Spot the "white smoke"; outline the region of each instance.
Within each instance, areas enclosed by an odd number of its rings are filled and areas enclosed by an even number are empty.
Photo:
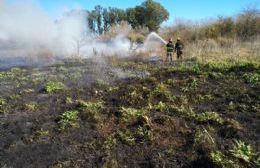
[[[0,68],[16,65],[34,63],[39,64],[44,61],[48,61],[70,57],[76,56],[81,57],[89,57],[99,55],[103,56],[116,55],[124,56],[128,54],[130,46],[129,40],[122,34],[120,34],[114,38],[107,41],[103,41],[89,31],[87,21],[87,17],[86,13],[79,9],[63,15],[58,21],[55,21],[45,13],[43,9],[29,1],[22,1],[14,0],[11,4],[4,0],[0,0]]]
[[[138,47],[136,51],[140,53],[144,53],[148,54],[148,56],[152,57],[149,59],[154,59],[152,58],[161,56],[162,50],[163,48],[167,43],[163,38],[156,33],[155,32],[151,32],[147,37],[145,40],[143,45],[139,47]]]

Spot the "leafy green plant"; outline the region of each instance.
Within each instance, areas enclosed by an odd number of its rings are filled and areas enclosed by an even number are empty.
[[[203,112],[205,113],[197,114],[195,118],[195,119],[200,122],[207,122],[212,121],[217,123],[222,124],[224,121],[220,115],[218,113],[214,112]]]
[[[49,131],[47,130],[45,130],[41,128],[40,130],[36,131],[36,136],[40,138],[41,137],[45,137],[49,135]]]
[[[115,159],[113,159],[109,158],[109,160],[108,158],[102,166],[102,168],[119,168],[120,167],[118,161]]]
[[[260,161],[260,158],[254,152],[251,146],[249,145],[247,145],[243,142],[239,140],[235,140],[233,146],[233,148],[225,153],[220,152],[222,151],[217,151],[211,152],[211,155],[210,155],[213,162],[222,167],[227,168],[237,168],[242,167],[240,161],[242,160],[249,165],[251,165],[248,167],[260,166],[259,159]]]
[[[223,74],[220,72],[209,72],[208,75],[209,78],[215,79],[219,79],[223,77]]]
[[[235,157],[239,159],[241,159],[248,163],[252,161],[254,156],[256,155],[254,153],[251,146],[250,145],[246,145],[245,142],[243,142],[239,140],[235,140],[234,143],[233,149],[230,150],[231,154]]]
[[[86,109],[94,111],[96,111],[100,109],[104,108],[104,103],[102,101],[94,102],[86,102],[82,100],[79,100],[78,103],[78,107],[82,109]]]
[[[59,125],[61,130],[65,130],[67,128],[71,126],[72,127],[76,126],[77,125],[78,115],[78,111],[67,111],[63,113],[63,115],[62,113],[58,122]]]
[[[149,103],[148,105],[148,109],[151,111],[155,110],[156,111],[165,112],[169,112],[169,108],[167,104],[161,101],[157,104],[155,105],[153,105]]]
[[[37,104],[33,102],[31,102],[26,104],[25,105],[25,110],[27,110],[29,112],[35,112],[37,109]]]
[[[135,135],[134,135],[136,139],[141,141],[144,142],[151,141],[152,139],[152,132],[151,130],[144,127],[138,127],[137,131],[136,129]]]
[[[255,85],[260,83],[260,74],[258,73],[247,73],[243,75],[244,80],[248,83]]]
[[[115,147],[117,143],[117,140],[114,134],[112,135],[111,135],[107,138],[106,139],[103,144],[103,148],[107,149],[111,149]]]
[[[72,104],[73,102],[72,98],[70,97],[66,97],[66,101],[65,99],[66,104]]]
[[[188,100],[187,96],[183,95],[179,95],[181,96],[174,96],[172,97],[175,103],[179,104],[180,105],[188,105]]]
[[[3,113],[7,112],[5,111],[7,110],[3,107],[8,104],[7,103],[5,99],[0,97],[0,114]]]
[[[61,82],[55,82],[51,81],[49,82],[45,85],[44,89],[47,93],[51,93],[61,90],[63,90],[67,87]]]
[[[224,154],[220,151],[213,151],[215,152],[211,152],[210,156],[212,161],[219,166],[223,167],[224,168],[235,168],[237,167],[235,163]]]
[[[111,93],[114,92],[118,91],[119,89],[119,87],[114,86],[110,86],[107,91]]]
[[[166,81],[166,85],[167,84],[171,86],[174,86],[175,85],[177,81],[174,79],[169,79]]]
[[[133,134],[129,131],[121,132],[121,131],[117,133],[117,139],[123,143],[129,145],[133,145],[135,144],[135,140],[136,140]]]
[[[194,119],[196,115],[196,114],[190,106],[186,106],[182,105],[180,107],[173,105],[171,105],[169,111],[170,114],[177,114],[182,116],[183,117],[190,119]]]
[[[132,119],[137,119],[139,116],[143,116],[147,114],[147,111],[143,109],[128,108],[122,107],[120,111],[120,112],[122,116],[123,120],[128,121]]]
[[[190,78],[188,85],[187,86],[182,88],[182,90],[181,88],[182,92],[186,93],[193,89],[196,89],[198,85],[197,79],[193,78],[191,80]]]
[[[21,98],[21,95],[19,94],[12,94],[11,96],[10,94],[10,99],[15,100],[17,100]]]
[[[73,81],[78,81],[82,76],[83,75],[79,72],[73,72],[75,73],[71,73],[69,76],[69,79]]]
[[[78,107],[80,111],[81,109],[82,113],[82,117],[89,120],[96,122],[102,121],[101,120],[101,116],[99,112],[103,107],[104,109],[104,103],[102,101],[94,102],[86,102],[82,100],[79,100],[78,103]]]
[[[5,99],[0,97],[0,108],[5,105],[6,105],[6,100]]]
[[[203,95],[199,94],[196,99],[196,102],[204,102],[213,100],[213,96],[209,94],[205,95]]]
[[[98,79],[95,81],[95,85],[99,87],[105,88],[109,87],[109,83],[105,81],[102,79]]]
[[[214,140],[208,131],[204,128],[203,129],[197,128],[194,137],[194,145],[198,148],[202,149],[206,151],[211,151],[215,146],[215,142]]]
[[[162,83],[161,83],[157,85],[155,89],[151,92],[150,97],[155,98],[159,98],[166,99],[166,100],[171,98],[171,94],[166,85]]]

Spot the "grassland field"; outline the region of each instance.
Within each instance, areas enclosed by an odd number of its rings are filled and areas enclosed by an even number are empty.
[[[128,59],[118,59],[101,65],[90,60],[72,60],[44,67],[27,67],[13,68],[0,71],[0,168],[15,167],[49,167],[53,168],[92,167],[114,168],[119,167],[173,167],[187,168],[191,167],[206,168],[232,167],[237,168],[255,168],[260,166],[259,148],[260,140],[260,62],[233,61],[210,63],[201,63],[193,59],[170,64]]]

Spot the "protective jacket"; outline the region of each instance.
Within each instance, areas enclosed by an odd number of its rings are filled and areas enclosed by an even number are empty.
[[[166,45],[167,51],[168,52],[174,52],[174,44],[171,42],[170,42]]]
[[[182,51],[184,47],[183,43],[181,41],[177,41],[179,42],[176,42],[175,47],[175,51]]]

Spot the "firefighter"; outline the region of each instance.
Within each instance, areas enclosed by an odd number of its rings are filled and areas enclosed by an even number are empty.
[[[169,41],[166,46],[167,54],[166,63],[169,59],[169,62],[172,62],[173,58],[174,49],[174,45],[172,39],[169,39]]]
[[[183,56],[183,53],[184,45],[182,41],[181,42],[181,37],[180,39],[178,36],[177,41],[175,45],[175,51],[177,55],[177,58],[178,60],[183,58],[182,54]]]

